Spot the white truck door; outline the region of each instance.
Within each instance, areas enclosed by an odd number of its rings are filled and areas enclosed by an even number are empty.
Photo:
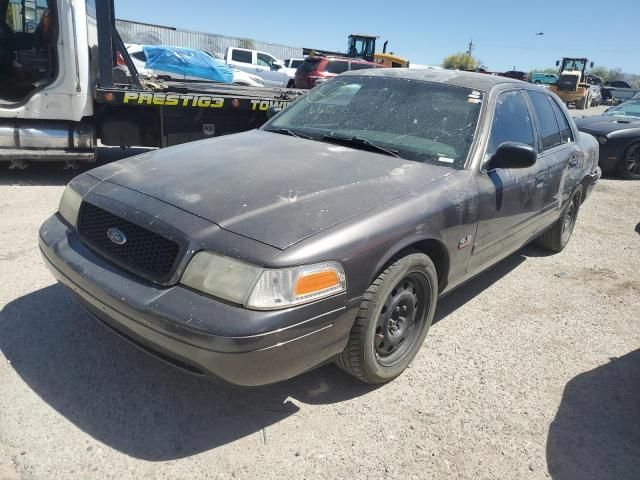
[[[265,84],[272,86],[286,86],[286,72],[282,62],[278,60],[274,57],[264,52],[257,52],[256,57],[257,68],[256,69],[256,74],[265,80]]]

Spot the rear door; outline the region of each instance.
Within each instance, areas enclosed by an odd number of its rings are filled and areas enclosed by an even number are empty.
[[[235,48],[231,48],[227,59],[227,63],[238,69],[249,73],[256,74],[255,56],[255,52],[251,50]]]
[[[546,228],[558,218],[559,210],[564,203],[562,196],[566,179],[572,167],[578,165],[581,153],[575,143],[572,131],[567,119],[555,100],[545,92],[528,91],[527,95],[529,99],[534,113],[537,129],[539,133],[538,137],[539,161],[545,164],[548,172],[548,186],[544,195],[544,204],[539,220],[540,228]]]
[[[538,216],[544,206],[544,197],[548,184],[548,175],[546,163],[538,161],[533,166],[526,168],[510,168],[487,170],[483,166],[476,179],[479,198],[479,220],[473,251],[469,265],[469,273],[474,274],[508,255],[521,246],[531,237]],[[485,165],[503,142],[517,142],[536,147],[538,140],[535,125],[524,92],[516,89],[500,93],[496,100],[490,137],[485,150],[484,161]]]

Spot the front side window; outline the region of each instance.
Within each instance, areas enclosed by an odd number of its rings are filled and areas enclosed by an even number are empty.
[[[551,103],[560,127],[561,143],[564,144],[570,143],[574,141],[572,131],[569,122],[566,115],[555,100],[549,97],[550,104]]]
[[[496,102],[496,104],[489,144],[487,148],[487,154],[490,158],[502,143],[509,142],[514,142],[521,143],[535,147],[532,123],[526,103],[520,91],[511,91],[500,94]]]
[[[561,137],[557,120],[548,96],[544,93],[528,91],[528,95],[532,103],[536,117],[538,121],[538,126],[541,137],[543,151],[553,148],[561,144]]]
[[[275,58],[274,58],[269,55],[262,53],[258,53],[257,56],[257,64],[264,67],[271,68],[275,61]]]
[[[232,60],[240,63],[244,63],[251,64],[252,62],[252,51],[234,49],[232,52]]]
[[[334,79],[323,84],[289,107],[265,126],[265,130],[285,130],[309,137],[318,141],[331,141],[325,137],[336,137],[365,140],[397,153],[401,158],[426,163],[431,163],[463,170],[474,139],[484,93],[461,87],[423,81],[396,78],[347,76]]]

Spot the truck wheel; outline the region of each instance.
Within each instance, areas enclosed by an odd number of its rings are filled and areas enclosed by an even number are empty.
[[[633,180],[640,180],[640,142],[637,142],[628,148],[623,159],[618,162],[617,170],[620,177]]]
[[[395,257],[392,262],[374,281],[365,293],[346,348],[337,361],[337,366],[365,383],[376,384],[388,382],[400,375],[408,366],[422,346],[433,319],[438,295],[438,278],[435,266],[430,258],[424,254],[416,251],[412,251],[403,256]]]
[[[291,81],[290,79],[287,85],[287,88],[293,88],[295,87],[295,83],[293,79]]]
[[[582,195],[582,187],[578,186],[571,199],[565,207],[561,217],[552,227],[536,239],[536,243],[541,247],[546,250],[557,253],[562,251],[568,244],[573,232],[581,203]]]
[[[587,99],[586,97],[575,102],[575,104],[576,108],[580,110],[584,110]]]

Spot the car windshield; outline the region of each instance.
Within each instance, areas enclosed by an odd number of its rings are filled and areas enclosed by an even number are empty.
[[[606,111],[604,115],[611,116],[626,116],[631,117],[640,118],[640,99],[632,100],[611,108]]]
[[[398,78],[346,76],[337,78],[325,83],[291,106],[263,127],[267,130],[291,133],[321,141],[331,141],[337,137],[359,141],[362,148],[376,146],[394,153],[405,159],[448,166],[458,169],[463,169],[474,137],[483,99],[481,92],[461,87],[423,81]]]

